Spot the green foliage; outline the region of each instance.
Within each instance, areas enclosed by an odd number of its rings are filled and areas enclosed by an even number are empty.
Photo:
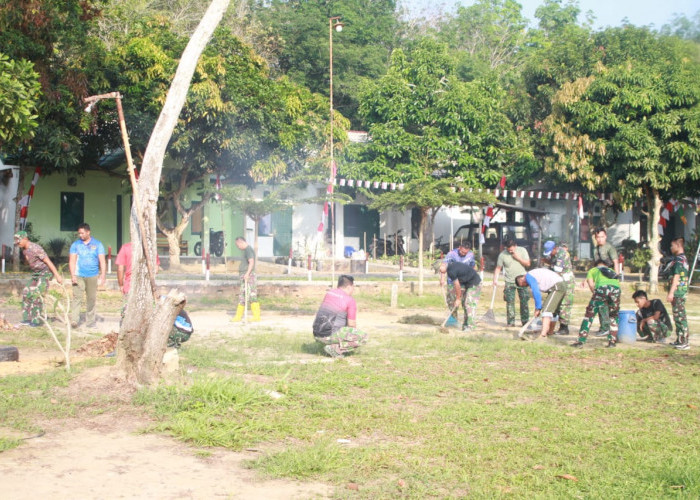
[[[544,124],[554,147],[544,170],[566,180],[580,182],[588,190],[608,189],[617,192],[622,206],[628,206],[650,189],[671,195],[693,195],[700,192],[700,75],[700,64],[687,57],[686,46],[673,39],[659,38],[646,30],[629,28],[607,30],[598,36],[606,51],[605,60],[618,63],[610,66],[598,65],[593,75],[564,85],[556,97],[553,113]]]
[[[646,267],[647,267],[652,255],[650,248],[637,248],[632,252],[632,256],[629,260],[630,265],[638,271],[640,271]]]
[[[33,68],[33,64],[25,60],[15,61],[0,52],[0,88],[4,89],[0,95],[0,147],[4,144],[20,143],[33,137],[37,124],[36,106],[40,93],[40,88],[38,80],[38,75]]]
[[[519,144],[512,125],[502,110],[502,91],[495,82],[478,81],[466,83],[460,81],[454,74],[454,68],[445,46],[425,39],[414,49],[408,53],[396,49],[392,57],[392,65],[386,76],[367,85],[362,95],[360,112],[369,126],[371,141],[354,149],[356,164],[341,167],[351,177],[401,181],[424,180],[429,176],[458,179],[471,187],[494,184],[523,158],[527,157],[528,149]]]
[[[329,92],[329,18],[339,16],[345,26],[342,32],[333,32],[334,84],[334,107],[351,121],[354,127],[359,127],[358,106],[358,95],[363,81],[377,79],[385,73],[391,49],[396,45],[399,32],[399,24],[395,12],[396,0],[376,0],[369,2],[361,0],[326,1],[322,0],[275,0],[271,2],[256,2],[254,12],[261,25],[269,28],[270,32],[267,36],[279,39],[280,43],[271,48],[270,60],[275,62],[271,66],[286,75],[294,82],[328,98]]]
[[[284,198],[284,190],[271,191],[261,199],[257,199],[253,197],[248,189],[242,186],[229,186],[222,188],[220,193],[223,201],[255,221],[259,221],[263,217],[273,212],[283,209],[289,205],[289,201]]]
[[[37,103],[36,121],[38,125],[31,141],[8,148],[4,151],[13,157],[13,161],[20,165],[41,165],[45,174],[57,170],[71,169],[80,173],[89,164],[94,164],[100,152],[102,138],[94,137],[90,139],[82,135],[87,131],[89,120],[83,109],[81,101],[102,80],[101,73],[103,54],[101,44],[89,34],[99,14],[93,0],[48,0],[40,2],[29,0],[7,0],[0,9],[0,46],[10,59],[31,61],[41,84],[41,96]]]

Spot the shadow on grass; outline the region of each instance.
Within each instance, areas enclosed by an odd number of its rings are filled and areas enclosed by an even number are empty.
[[[325,356],[323,349],[324,347],[323,345],[317,342],[308,342],[310,343],[305,343],[301,345],[301,352],[308,354],[311,354]]]

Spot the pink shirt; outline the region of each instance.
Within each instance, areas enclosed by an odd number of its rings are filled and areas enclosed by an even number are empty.
[[[328,291],[325,296],[317,314],[326,316],[333,319],[334,327],[333,332],[347,325],[347,320],[356,320],[356,316],[357,308],[355,300],[342,289],[337,288]]]
[[[125,269],[124,281],[122,290],[124,294],[128,293],[130,289],[132,259],[132,242],[127,242],[120,249],[115,260],[115,264],[118,266],[123,265]],[[156,256],[156,264],[160,266],[160,261],[158,256]]]

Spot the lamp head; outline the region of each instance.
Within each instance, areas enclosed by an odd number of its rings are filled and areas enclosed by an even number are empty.
[[[334,28],[336,32],[340,32],[343,30],[344,24],[340,22],[336,22],[336,23],[334,26]]]
[[[92,103],[85,107],[84,112],[89,113],[90,113],[95,103],[93,101]]]

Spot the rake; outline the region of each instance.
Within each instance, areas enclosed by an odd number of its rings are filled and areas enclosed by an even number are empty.
[[[497,324],[493,308],[497,289],[497,285],[494,284],[490,306],[486,313],[482,316],[481,321],[490,324]]]

